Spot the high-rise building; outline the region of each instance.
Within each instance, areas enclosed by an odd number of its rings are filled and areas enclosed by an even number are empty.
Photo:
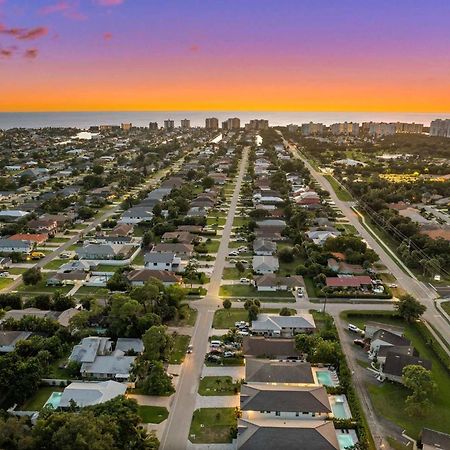
[[[155,131],[158,130],[158,123],[156,122],[150,122],[149,124],[149,128],[151,131]]]
[[[358,136],[359,132],[359,124],[357,123],[349,122],[346,122],[342,123],[337,123],[333,124],[330,126],[330,130],[333,135],[349,135]]]
[[[430,127],[430,136],[437,136],[450,138],[450,119],[436,119],[431,122]]]
[[[174,120],[170,119],[166,119],[168,120],[164,120],[164,128],[167,130],[173,130],[175,126],[174,124]]]
[[[301,125],[301,131],[302,135],[308,136],[309,135],[315,135],[322,134],[324,131],[324,125],[321,123],[317,123],[309,122],[311,123],[306,123]]]
[[[401,134],[421,134],[423,131],[423,124],[395,122],[388,123],[380,122],[367,122],[362,124],[362,130],[372,136],[377,136],[377,137],[390,135]]]
[[[267,130],[269,127],[269,121],[265,119],[251,119],[249,123],[245,125],[245,129],[248,131],[256,131]]]
[[[287,127],[288,132],[294,133],[298,131],[299,127],[298,125],[294,124],[288,124]]]
[[[132,123],[122,123],[121,126],[122,131],[126,131],[129,132],[132,128]]]
[[[219,127],[219,120],[216,118],[206,118],[205,123],[205,128],[211,130],[217,130]]]
[[[190,120],[188,119],[182,119],[181,122],[181,128],[185,129],[189,129],[190,127]]]
[[[223,122],[222,123],[222,129],[225,130],[236,130],[240,129],[240,119],[238,118],[230,118]]]

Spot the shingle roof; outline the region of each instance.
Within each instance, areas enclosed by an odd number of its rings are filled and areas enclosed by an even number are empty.
[[[302,313],[302,314],[291,316],[282,316],[274,314],[259,314],[257,319],[252,322],[252,331],[265,330],[281,330],[284,328],[304,328],[308,329],[315,328],[315,323],[314,319],[312,315],[307,313]]]
[[[450,449],[450,434],[445,433],[436,431],[427,428],[423,428],[421,439],[422,444],[426,444],[433,447],[437,449],[444,450]]]
[[[382,329],[380,329],[373,334],[372,340],[376,340],[378,339],[383,341],[394,346],[409,346],[410,342],[409,340],[403,337],[386,330]]]
[[[295,343],[294,339],[278,338],[270,338],[250,336],[243,337],[243,351],[244,355],[259,357],[264,356],[270,357],[293,356],[298,356],[302,353],[295,348]]]
[[[431,361],[421,358],[414,356],[410,356],[406,354],[402,354],[391,351],[387,353],[385,363],[382,371],[386,374],[396,376],[402,376],[403,368],[409,365],[420,365],[429,370],[430,370],[432,365]]]
[[[326,390],[323,386],[298,386],[292,387],[287,385],[257,384],[244,384],[241,388],[241,410],[246,411],[266,411],[299,412],[331,413],[331,409]]]
[[[248,382],[265,382],[270,383],[274,382],[279,383],[314,383],[314,378],[312,374],[311,365],[305,362],[291,361],[267,360],[263,359],[247,358],[245,368],[245,380]]]

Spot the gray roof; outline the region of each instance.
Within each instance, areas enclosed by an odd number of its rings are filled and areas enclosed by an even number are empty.
[[[263,359],[247,358],[245,368],[245,379],[247,382],[288,383],[314,383],[314,378],[312,374],[311,365],[305,362],[291,361],[267,360]]]
[[[142,353],[144,349],[144,345],[142,340],[137,338],[118,338],[117,341],[116,346],[116,350],[120,350],[124,352],[126,352],[132,350],[136,352],[137,353]]]
[[[13,346],[19,341],[28,339],[32,334],[31,332],[25,331],[6,331],[2,330],[1,332],[0,330],[0,347],[7,346]]]
[[[129,209],[125,211],[122,215],[122,217],[136,217],[147,218],[151,218],[154,216],[150,207],[141,207],[137,206]]]
[[[323,386],[298,386],[263,384],[244,384],[241,388],[241,410],[246,411],[269,411],[294,412],[331,413],[331,408],[326,390]]]
[[[398,353],[398,352],[391,351],[387,353],[385,362],[383,368],[383,373],[390,375],[397,376],[401,376],[404,368],[409,365],[419,365],[431,371],[432,362],[428,360],[418,357],[405,354]]]
[[[175,253],[171,252],[150,252],[144,254],[144,262],[147,263],[172,263],[175,256]]]
[[[77,361],[81,363],[88,362],[93,362],[98,355],[104,354],[110,351],[111,347],[111,342],[110,338],[106,337],[101,337],[93,336],[84,338],[80,343],[74,346],[69,358],[70,361]]]
[[[450,449],[450,434],[445,433],[436,431],[427,428],[423,428],[421,439],[422,444],[426,444],[437,449],[444,450]]]
[[[146,198],[149,199],[158,200],[162,200],[165,196],[169,195],[172,189],[170,188],[158,188],[156,189],[155,189],[148,194]]]
[[[76,253],[80,256],[96,256],[94,255],[103,256],[114,256],[118,255],[123,248],[123,245],[119,244],[89,244],[85,246],[76,250]]]
[[[118,382],[109,380],[110,381],[96,382],[74,382],[65,388],[60,400],[59,407],[65,408],[70,406],[72,400],[75,402],[77,406],[82,407],[104,403],[118,396],[125,394],[127,388],[126,385]]]
[[[254,256],[252,261],[252,265],[254,269],[263,270],[276,270],[280,267],[279,266],[278,258],[273,256]]]
[[[312,315],[307,313],[301,313],[300,315],[288,316],[282,316],[274,314],[259,314],[258,319],[253,321],[251,327],[253,331],[264,330],[278,330],[280,331],[284,328],[303,328],[307,329],[316,328],[314,319]]]
[[[339,450],[339,446],[335,430],[332,422],[315,421],[309,420],[283,421],[279,420],[263,421],[239,419],[238,449],[243,450],[278,449],[289,450]]]
[[[410,342],[409,340],[403,337],[386,330],[381,329],[381,330],[376,331],[373,335],[372,340],[376,340],[378,339],[389,344],[397,346],[409,346]]]
[[[294,338],[269,338],[253,336],[245,336],[243,339],[243,351],[244,355],[259,357],[281,357],[298,356],[302,353],[296,349]]]
[[[275,253],[277,249],[277,246],[275,242],[265,239],[255,239],[253,246],[254,251],[262,251]]]
[[[110,355],[104,356],[97,356],[93,362],[86,362],[82,364],[81,371],[82,374],[90,374],[110,375],[114,376],[119,375],[128,375],[136,358],[135,356],[124,356],[124,352],[117,350]]]
[[[30,248],[31,244],[30,241],[24,240],[17,240],[5,238],[6,239],[0,239],[0,248],[19,248],[26,249]]]

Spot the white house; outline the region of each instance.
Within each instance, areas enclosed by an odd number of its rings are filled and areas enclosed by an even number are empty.
[[[278,258],[273,256],[254,256],[252,263],[253,271],[259,274],[263,274],[274,273],[279,269],[279,265]]]
[[[176,256],[176,254],[172,252],[152,252],[154,251],[144,254],[144,260],[145,268],[155,270],[161,270],[173,272],[177,272],[182,271],[182,261],[180,257]]]
[[[251,330],[254,335],[260,335],[278,337],[292,337],[296,334],[301,333],[309,333],[315,331],[316,328],[314,319],[312,315],[307,313],[302,313],[302,314],[291,316],[282,316],[275,314],[259,314],[258,319],[253,321],[251,326]]]

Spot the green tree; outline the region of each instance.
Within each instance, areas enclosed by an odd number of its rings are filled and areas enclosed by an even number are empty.
[[[232,302],[227,298],[223,300],[222,304],[224,309],[228,311],[231,307],[232,306]]]
[[[39,283],[42,279],[41,269],[36,267],[32,267],[24,272],[22,275],[22,278],[25,285],[35,285]]]
[[[238,261],[235,265],[235,266],[238,271],[240,275],[241,274],[245,272],[245,266],[242,262]]]
[[[395,306],[397,313],[408,322],[412,322],[420,318],[422,314],[426,311],[426,306],[422,304],[409,294],[404,295],[399,297],[399,302]]]
[[[166,333],[166,327],[161,325],[159,326],[153,326],[149,329],[146,332],[142,337],[144,345],[144,356],[147,360],[152,361],[167,360],[171,349],[173,345],[173,340],[171,336]]]
[[[280,311],[280,316],[291,316],[292,314],[291,310],[289,308],[285,307],[283,307]]]
[[[149,371],[147,375],[143,380],[141,385],[144,393],[148,395],[166,395],[174,392],[172,381],[170,377],[166,372],[163,365],[161,361],[152,361]]]
[[[410,365],[403,368],[402,375],[403,382],[406,387],[412,391],[406,400],[406,411],[410,416],[425,415],[428,411],[431,404],[430,400],[435,394],[437,386],[433,380],[431,371],[419,365]]]

